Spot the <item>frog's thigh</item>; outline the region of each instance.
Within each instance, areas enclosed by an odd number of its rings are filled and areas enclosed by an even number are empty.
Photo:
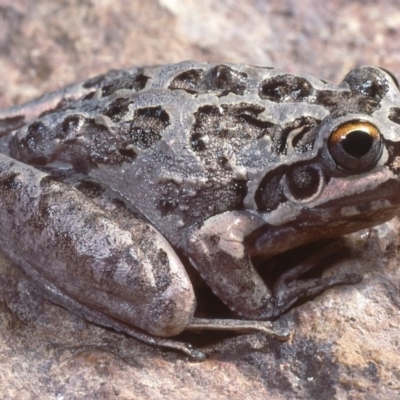
[[[127,307],[129,319],[131,310],[133,315],[137,314],[141,321],[139,327],[154,335],[161,336],[173,336],[183,331],[192,318],[195,308],[195,297],[190,280],[180,259],[164,237],[151,225],[131,217],[129,224],[130,237],[132,241],[129,251],[129,263],[127,262],[120,271],[113,275],[112,280],[106,280],[104,284],[104,290],[108,292],[114,291],[116,295],[122,297],[121,312],[125,313],[124,307]],[[134,326],[136,320],[135,316],[129,323]],[[119,266],[109,266],[118,270]],[[118,315],[119,310],[113,316]],[[120,320],[124,320],[123,314]]]
[[[272,294],[252,264],[244,246],[243,241],[246,236],[265,223],[262,219],[248,212],[233,211],[214,216],[205,221],[200,227],[193,229],[188,240],[188,252],[193,263],[214,293],[233,310],[244,317],[253,319],[270,318],[273,312]]]
[[[75,281],[82,279],[82,289],[86,289],[86,295],[82,295],[73,288],[79,302],[90,308],[101,311],[104,315],[103,321],[100,317],[95,323],[110,325],[108,317],[131,326],[138,327],[156,336],[168,337],[178,334],[183,331],[191,320],[195,309],[195,297],[191,283],[179,258],[164,237],[149,224],[131,217],[129,223],[124,220],[124,230],[110,230],[106,232],[92,232],[94,240],[94,252],[98,251],[99,258],[92,261],[88,272],[93,275],[93,280],[89,280],[85,273],[76,277]]]
[[[151,226],[134,218],[123,223],[123,227],[113,217],[111,213],[106,212],[81,193],[67,185],[52,180],[45,174],[32,167],[0,155],[0,208],[7,211],[0,214],[0,247],[8,257],[23,269],[49,296],[53,301],[83,316],[83,309],[94,309],[104,316],[104,324],[110,326],[110,319],[140,328],[154,335],[171,336],[181,332],[191,320],[195,306],[195,298],[190,281],[179,258],[163,236]],[[83,308],[73,307],[72,304],[81,304]],[[96,323],[103,324],[98,318]]]

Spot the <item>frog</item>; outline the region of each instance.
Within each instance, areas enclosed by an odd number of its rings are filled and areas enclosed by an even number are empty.
[[[89,321],[127,334],[149,344],[179,350],[197,360],[205,359],[204,352],[173,337],[188,329],[259,330],[283,341],[290,333],[271,324],[300,300],[312,298],[335,286],[357,284],[363,278],[353,272],[309,279],[303,276],[331,254],[341,251],[338,237],[380,224],[396,216],[400,210],[400,97],[398,81],[389,71],[375,67],[363,66],[352,69],[338,86],[308,75],[296,75],[273,68],[227,63],[205,63],[187,61],[174,64],[114,70],[0,112],[0,249],[13,263],[21,268],[46,298]],[[194,268],[208,287],[238,317],[233,319],[200,318],[196,316],[196,295],[188,271]],[[267,283],[261,273],[276,257],[320,240],[329,240],[327,244],[289,268],[283,268],[273,284]]]

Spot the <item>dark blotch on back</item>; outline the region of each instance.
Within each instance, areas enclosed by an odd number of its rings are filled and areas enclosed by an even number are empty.
[[[141,73],[139,73],[135,78],[135,83],[134,87],[136,91],[139,91],[144,89],[147,83],[147,81],[151,78]]]
[[[90,166],[97,166],[98,163],[114,163],[119,162],[115,158],[115,150],[118,145],[118,138],[113,137],[110,133],[109,129],[105,126],[96,122],[95,119],[88,118],[80,114],[75,114],[67,117],[59,126],[57,130],[58,136],[62,141],[65,146],[59,146],[60,158],[64,156],[71,161],[75,169],[80,172],[87,173]]]
[[[97,91],[94,91],[90,92],[83,97],[82,99],[83,101],[86,100],[91,100],[94,96],[96,92]]]
[[[206,77],[206,87],[212,90],[220,91],[220,96],[224,96],[231,92],[242,96],[246,88],[247,74],[234,70],[231,68],[224,65],[220,65],[212,68],[207,72]]]
[[[79,125],[83,126],[88,123],[88,118],[87,120],[84,116],[77,114],[75,115],[71,115],[65,118],[61,125],[61,130],[64,137],[68,136],[70,137],[69,141],[75,141],[78,131],[82,131],[82,129]]]
[[[398,107],[392,107],[391,109],[390,107],[390,112],[388,118],[395,123],[400,125],[400,108]]]
[[[192,69],[182,73],[175,77],[169,86],[169,89],[173,90],[177,90],[179,89],[184,90],[189,93],[197,93],[201,82],[204,75],[204,71],[199,69]]]
[[[344,91],[324,90],[320,90],[316,92],[316,98],[315,103],[322,106],[328,110],[332,110],[338,107],[342,103],[348,100],[351,95],[350,91]]]
[[[0,119],[0,133],[7,133],[13,130],[15,130],[23,126],[25,121],[25,119],[24,115],[17,115],[17,116]]]
[[[122,148],[118,149],[119,153],[123,156],[129,158],[133,160],[136,159],[137,155],[137,154],[132,148],[126,147],[128,148]]]
[[[116,128],[119,135],[127,137],[130,144],[142,149],[150,148],[154,143],[162,138],[163,131],[170,123],[170,118],[167,112],[162,107],[158,106],[156,107],[148,107],[135,110],[131,121],[127,121],[122,123]]]
[[[134,73],[126,71],[114,70],[110,70],[107,74],[103,74],[90,79],[86,81],[82,86],[86,89],[97,89],[102,88],[102,93],[103,97],[111,94],[115,91],[121,89],[128,89],[138,91],[143,90],[149,78],[143,74],[143,70],[139,70]]]
[[[360,95],[381,100],[385,96],[389,89],[389,84],[386,77],[384,73],[380,71],[375,68],[367,67],[363,67],[352,70],[348,73],[344,79],[344,81],[348,83],[351,91]]]
[[[104,189],[99,183],[89,180],[81,180],[78,185],[75,186],[77,190],[78,190],[91,198],[96,198],[100,196],[104,191]]]
[[[0,188],[2,189],[1,202],[1,212],[6,215],[13,216],[16,212],[15,204],[21,201],[21,193],[24,184],[19,177],[20,173],[9,171],[3,173],[0,177]],[[17,226],[15,228],[19,229],[21,227]],[[24,198],[24,193],[22,195]]]
[[[105,80],[106,80],[107,74],[102,74],[95,77],[86,80],[82,86],[87,89],[94,88],[98,89]]]
[[[115,91],[123,89],[138,91],[143,90],[149,78],[142,73],[138,73],[140,74],[134,75],[126,74],[121,76],[110,83],[102,87],[102,97],[108,96],[114,93]]]
[[[0,179],[0,183],[1,187],[7,190],[14,191],[18,190],[22,187],[22,182],[18,179],[19,175],[19,173],[11,173],[9,174],[1,177]]]
[[[347,101],[339,102],[336,108],[331,109],[331,118],[338,118],[343,117],[350,114],[357,113],[363,114],[370,115],[380,108],[381,104],[379,100],[373,98],[356,95],[357,96],[350,97]]]
[[[175,90],[180,89],[192,94],[197,94],[214,92],[219,96],[224,96],[230,93],[241,95],[243,95],[247,81],[247,74],[235,70],[225,65],[218,65],[207,70],[193,69],[183,72],[175,77],[169,86],[169,89]]]
[[[46,110],[39,115],[39,117],[41,117],[52,114],[56,112],[68,109],[70,107],[74,108],[73,107],[72,105],[74,104],[75,100],[73,99],[62,98],[54,108]]]
[[[37,165],[45,165],[48,161],[47,157],[40,154],[44,152],[46,141],[55,137],[55,132],[49,130],[41,121],[36,121],[28,126],[27,133],[20,141],[15,135],[11,140],[9,145],[10,149],[10,153],[12,157]]]
[[[227,104],[221,104],[222,112],[218,106],[205,105],[201,107],[194,113],[195,119],[191,133],[190,142],[191,148],[195,151],[201,153],[207,151],[214,152],[213,154],[219,159],[217,152],[222,148],[222,142],[228,140],[232,146],[237,146],[240,151],[240,145],[247,141],[259,139],[268,133],[269,129],[275,126],[270,122],[259,119],[258,115],[264,111],[263,107],[251,104],[242,103],[233,105]],[[203,139],[204,135],[209,138],[207,145]],[[209,157],[214,157],[211,153]]]
[[[133,148],[133,143],[143,147],[148,146],[160,137],[160,133],[163,127],[167,125],[165,113],[161,111],[156,107],[154,111],[148,110],[144,112],[137,111],[138,116],[136,120],[130,122],[134,128],[141,129],[139,139],[137,131],[128,129],[127,132],[121,131],[122,124],[117,124],[116,128],[105,125],[95,118],[89,118],[82,114],[71,114],[67,116],[56,126],[50,129],[41,121],[37,121],[28,126],[26,135],[20,140],[15,135],[10,142],[10,154],[15,158],[37,166],[45,166],[55,160],[71,166],[78,171],[86,174],[90,169],[100,164],[119,165],[124,162],[132,163],[136,156],[136,152]],[[113,104],[113,110],[108,110],[116,115],[125,111],[126,103]],[[148,132],[148,137],[143,137]]]
[[[392,79],[398,90],[399,88],[400,90],[400,84],[396,76],[390,71],[385,68],[380,67],[380,69],[381,69],[387,73]]]
[[[274,102],[299,102],[307,100],[307,97],[311,94],[313,89],[311,84],[306,79],[289,74],[285,74],[270,78],[263,81],[260,86],[259,95],[262,99],[267,99]]]
[[[182,194],[182,189],[179,184],[172,180],[168,180],[159,186],[160,194],[160,199],[158,203],[158,208],[162,216],[168,215],[174,212],[179,205],[179,199],[183,199]]]
[[[108,107],[104,110],[104,114],[110,118],[113,122],[117,122],[121,120],[124,115],[128,112],[131,101],[129,98],[117,98],[117,99],[107,106]]]

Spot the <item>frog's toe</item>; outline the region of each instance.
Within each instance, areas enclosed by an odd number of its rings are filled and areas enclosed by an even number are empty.
[[[328,289],[336,286],[356,284],[361,282],[362,278],[360,275],[351,273],[352,274],[341,274],[326,278],[295,281],[280,287],[275,292],[276,303],[274,309],[275,315],[277,316],[286,310],[297,301],[300,300],[316,296]]]

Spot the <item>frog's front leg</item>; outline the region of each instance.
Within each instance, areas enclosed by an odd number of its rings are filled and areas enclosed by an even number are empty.
[[[356,283],[360,281],[360,276],[353,274],[347,274],[319,279],[297,280],[300,276],[313,267],[326,256],[339,250],[336,243],[326,246],[319,252],[282,275],[270,290],[252,264],[246,239],[251,234],[261,228],[264,232],[264,236],[268,236],[269,244],[264,242],[263,255],[267,258],[291,248],[295,247],[293,239],[299,234],[298,227],[290,226],[275,227],[271,225],[267,229],[265,221],[258,215],[249,212],[233,211],[214,216],[205,221],[200,227],[193,229],[188,241],[188,250],[192,262],[216,295],[238,314],[249,319],[270,319],[278,316],[288,309],[293,303],[302,298],[313,296],[333,286]],[[265,235],[266,230],[270,233]]]

